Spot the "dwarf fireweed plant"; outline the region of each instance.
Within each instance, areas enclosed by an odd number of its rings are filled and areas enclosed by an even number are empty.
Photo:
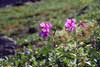
[[[75,31],[76,25],[76,19],[72,18],[68,18],[70,19],[67,19],[65,25],[65,29],[69,30],[71,32]]]
[[[47,44],[43,51],[48,50],[46,51],[46,58],[47,57],[51,59],[49,60],[52,64],[53,63],[52,61],[53,59],[57,61],[57,62],[62,59],[59,59],[62,58],[67,60],[64,60],[61,62],[66,64],[66,67],[67,67],[68,64],[69,67],[73,67],[72,66],[75,65],[74,67],[80,66],[78,67],[83,67],[89,64],[85,64],[88,63],[87,61],[88,61],[87,59],[91,59],[87,57],[84,51],[84,49],[91,48],[91,45],[87,46],[89,45],[84,43],[88,40],[89,40],[92,34],[93,29],[95,29],[93,22],[92,24],[91,24],[84,21],[82,21],[78,23],[76,23],[76,19],[72,18],[70,18],[66,20],[64,27],[64,29],[60,30],[52,30],[52,32],[51,31],[52,25],[51,23],[45,22],[40,23],[40,33],[39,33],[41,37],[46,38],[51,34],[49,33],[55,32],[56,33],[49,37],[47,41],[46,39],[47,43],[45,44]],[[81,61],[81,59],[86,62],[85,63],[84,65],[82,62],[80,62],[76,63],[76,60]],[[70,54],[69,57],[67,57],[68,55],[67,56],[64,54],[68,54],[66,53]],[[84,55],[87,58],[85,59],[83,59]],[[49,54],[53,52],[54,52],[56,53],[53,54]],[[55,56],[57,57],[59,57],[59,58],[54,59],[56,58],[54,58]],[[52,55],[51,57],[49,56],[47,56],[48,55]],[[70,60],[70,62],[66,61],[69,60]],[[71,59],[69,59],[70,56]],[[93,23],[93,27],[92,25]],[[53,56],[54,56],[53,58],[52,56]],[[60,57],[58,56],[62,56]],[[90,55],[89,57],[91,57]],[[64,65],[63,63],[62,65]],[[84,48],[85,47],[87,48]],[[89,60],[90,61],[92,60]],[[74,64],[71,64],[72,63]]]
[[[49,22],[43,22],[41,23],[40,24],[40,31],[39,36],[45,38],[46,38],[50,35],[50,31],[52,27],[52,24]]]

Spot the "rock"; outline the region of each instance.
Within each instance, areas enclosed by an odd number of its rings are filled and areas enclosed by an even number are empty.
[[[18,6],[22,5],[27,2],[36,2],[41,0],[0,0],[0,7],[5,7],[9,5]]]
[[[2,57],[10,55],[15,55],[16,51],[16,43],[17,45],[16,41],[11,38],[10,38],[6,36],[0,36],[0,57]]]

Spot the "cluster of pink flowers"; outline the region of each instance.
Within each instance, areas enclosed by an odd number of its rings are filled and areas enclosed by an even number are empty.
[[[39,34],[41,37],[46,38],[49,36],[51,28],[52,28],[52,24],[48,22],[44,22],[40,23],[40,28],[41,30]]]
[[[41,37],[46,38],[49,36],[51,28],[52,28],[52,24],[48,22],[44,22],[40,23],[40,28],[41,30],[39,34]],[[68,18],[65,23],[65,29],[71,32],[74,32],[76,28],[76,19],[72,18]],[[80,25],[82,28],[86,29],[87,27],[86,23],[85,22],[81,22]]]

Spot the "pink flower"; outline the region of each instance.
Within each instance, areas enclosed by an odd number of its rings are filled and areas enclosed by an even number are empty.
[[[65,28],[72,32],[75,30],[76,26],[76,20],[72,18],[68,19],[67,19],[65,24]]]
[[[40,27],[43,28],[52,28],[52,24],[49,22],[50,23],[43,22],[41,24],[40,22]]]
[[[52,24],[51,23],[43,22],[41,24],[40,22],[40,27],[41,31],[40,31],[39,35],[44,38],[48,37],[51,29],[52,28]]]
[[[85,29],[89,28],[88,27],[86,23],[86,21],[85,23],[84,21],[80,23],[80,26]]]
[[[41,31],[44,32],[50,32],[50,29],[48,28],[42,28]]]
[[[46,38],[50,35],[49,34],[48,32],[42,32],[42,30],[39,34],[40,37]]]

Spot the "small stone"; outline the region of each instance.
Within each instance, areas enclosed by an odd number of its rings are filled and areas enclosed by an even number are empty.
[[[16,50],[16,43],[17,45],[16,41],[11,38],[10,38],[6,36],[0,36],[0,57],[2,57],[10,55],[15,55],[16,51],[15,48]]]

